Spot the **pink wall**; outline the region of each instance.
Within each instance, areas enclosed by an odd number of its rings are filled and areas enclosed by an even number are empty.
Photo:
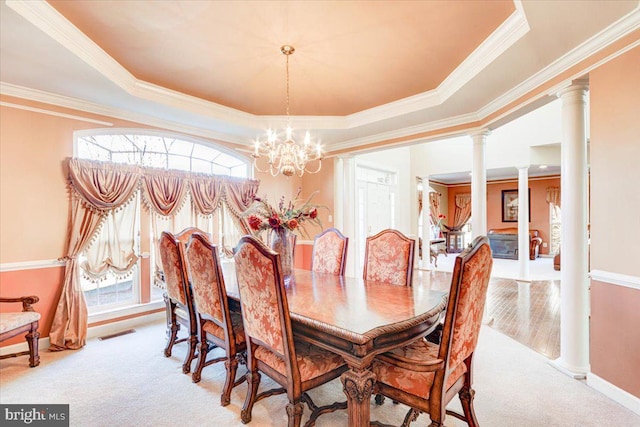
[[[599,271],[600,281],[591,280],[590,356],[592,373],[612,384],[640,398],[640,308],[640,288],[624,287],[605,281],[606,276],[624,275],[640,283],[640,193],[637,188],[640,178],[640,145],[639,141],[640,129],[640,47],[637,47],[592,71],[589,76],[591,113],[590,160],[591,182],[590,205],[591,231],[590,259],[591,269]]]
[[[640,306],[640,290],[592,280],[591,285],[590,353],[591,359],[591,369],[593,373],[622,389],[640,398],[640,334],[638,310]]]
[[[57,267],[22,270],[0,272],[1,294],[4,297],[14,297],[35,295],[39,297],[39,302],[32,306],[35,310],[41,314],[41,319],[39,325],[39,330],[42,338],[48,336],[55,311],[61,292],[61,287],[64,277],[64,266]],[[18,303],[14,304],[0,303],[0,311],[5,312],[18,311],[22,311],[22,305]],[[24,336],[18,336],[9,340],[2,342],[2,346],[25,342]]]

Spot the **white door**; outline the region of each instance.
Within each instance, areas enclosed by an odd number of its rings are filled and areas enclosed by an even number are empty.
[[[357,271],[362,271],[364,264],[364,257],[366,237],[374,235],[387,228],[395,228],[395,204],[397,188],[394,172],[363,168],[367,171],[360,170],[358,176],[357,184],[357,204],[358,208],[357,223],[358,238],[356,244],[358,267]]]

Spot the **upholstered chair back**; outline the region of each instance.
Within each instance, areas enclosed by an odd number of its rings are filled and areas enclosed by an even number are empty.
[[[161,260],[164,274],[164,278],[168,296],[173,300],[185,306],[187,305],[187,300],[186,287],[188,278],[186,267],[184,263],[184,245],[180,243],[172,233],[165,231],[161,235],[159,247]]]
[[[217,246],[211,244],[206,236],[200,233],[193,233],[189,241],[186,252],[195,307],[197,311],[200,315],[204,315],[214,320],[222,327],[225,322],[225,318],[223,314],[224,309],[223,304],[226,304],[226,290],[220,264]]]
[[[365,280],[372,280],[394,284],[401,285],[411,286],[412,282],[415,241],[407,237],[397,230],[387,229],[373,236],[367,237],[366,241],[365,252],[364,272],[363,276]]]
[[[348,238],[344,236],[341,232],[334,228],[329,228],[324,231],[315,237],[314,241],[312,259],[312,271],[337,275],[344,275],[348,242]]]
[[[239,242],[234,255],[238,287],[246,336],[252,341],[267,348],[280,356],[284,360],[288,359],[287,339],[285,335],[285,327],[291,328],[288,318],[288,309],[282,276],[280,271],[278,254],[272,251],[261,242],[252,236],[244,236]],[[291,336],[290,330],[288,336]]]
[[[443,331],[442,343],[439,355],[446,360],[448,371],[452,371],[459,367],[474,351],[476,347],[480,330],[492,265],[492,256],[487,237],[479,237],[474,240],[471,250],[456,259]],[[448,353],[448,360],[443,357]]]

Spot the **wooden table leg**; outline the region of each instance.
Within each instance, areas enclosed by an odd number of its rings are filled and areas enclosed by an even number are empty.
[[[347,396],[349,424],[350,427],[370,427],[370,399],[375,382],[375,375],[370,370],[361,370],[357,371],[352,368],[341,375],[341,379],[343,384],[343,390]]]

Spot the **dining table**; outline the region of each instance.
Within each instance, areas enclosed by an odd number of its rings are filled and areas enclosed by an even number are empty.
[[[376,355],[395,349],[427,335],[435,329],[444,312],[447,302],[448,276],[441,275],[415,280],[412,286],[403,286],[351,277],[294,269],[292,275],[284,279],[289,310],[295,339],[307,342],[342,356],[349,368],[340,376],[347,399],[348,425],[354,427],[370,426],[370,400],[375,384],[375,376],[369,368]],[[231,310],[241,310],[234,262],[224,262],[222,268]]]

